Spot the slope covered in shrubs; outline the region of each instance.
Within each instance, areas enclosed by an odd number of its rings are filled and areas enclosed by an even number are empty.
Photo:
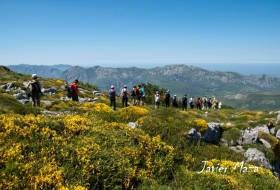
[[[126,108],[120,108],[120,98],[117,99],[117,111],[113,111],[106,96],[95,96],[89,91],[82,95],[98,98],[97,102],[85,102],[81,103],[59,99],[66,94],[61,87],[64,81],[48,79],[41,79],[57,87],[58,93],[54,96],[43,97],[52,102],[37,109],[31,107],[30,103],[21,106],[10,93],[0,94],[0,189],[156,189],[280,189],[280,183],[270,170],[261,167],[255,163],[246,163],[242,151],[238,152],[232,150],[229,146],[235,146],[241,137],[241,130],[245,128],[252,128],[269,123],[275,126],[278,131],[280,126],[275,123],[276,113],[254,111],[226,109],[216,110],[209,109],[207,114],[200,110],[183,110],[171,108],[166,109],[162,106],[156,111],[152,102],[144,106],[130,106]],[[208,122],[220,122],[223,130],[222,138],[229,142],[227,146],[222,143],[215,144],[199,143],[195,145],[188,140],[186,134],[192,127],[201,132],[206,131]],[[279,159],[279,139],[269,134],[260,132],[258,137],[267,140],[273,147],[268,148],[261,144],[255,144],[243,145],[242,149],[256,148],[262,151],[272,161]],[[57,115],[50,115],[39,113],[45,110],[60,113]],[[130,121],[136,123],[136,128],[132,128],[127,125]]]

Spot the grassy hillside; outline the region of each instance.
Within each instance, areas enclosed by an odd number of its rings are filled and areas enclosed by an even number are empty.
[[[256,111],[225,109],[217,110],[209,109],[207,115],[202,110],[190,110],[184,111],[172,108],[167,109],[162,106],[156,111],[153,104],[142,106],[130,106],[122,109],[119,97],[117,101],[117,111],[112,111],[107,97],[101,96],[96,103],[90,102],[79,103],[75,102],[58,100],[67,93],[63,89],[63,81],[55,79],[40,79],[45,86],[50,85],[59,91],[53,96],[44,96],[43,99],[53,102],[38,109],[31,108],[30,104],[21,105],[9,94],[4,94],[4,89],[0,95],[0,189],[152,189],[156,190],[189,189],[280,189],[280,184],[272,172],[259,166],[252,165],[247,163],[243,166],[257,168],[259,171],[243,172],[233,168],[245,159],[243,154],[235,151],[222,144],[212,144],[200,143],[196,146],[190,143],[186,137],[186,132],[193,127],[201,131],[205,130],[205,124],[212,122],[224,123],[222,127],[224,131],[222,137],[234,145],[241,136],[241,128],[254,127],[270,123],[279,129],[280,125],[274,125],[276,114],[270,114],[266,111]],[[279,140],[268,134],[259,134],[263,138],[271,141],[273,146],[270,150],[261,144],[247,145],[242,148],[255,147],[262,151],[272,161],[280,158]],[[5,80],[1,77],[1,84],[11,81],[17,81],[19,85],[30,77],[26,75],[20,75],[4,70],[0,70],[6,75]],[[220,172],[216,170],[212,172],[200,172],[203,167],[203,161],[207,161],[208,166],[228,168],[227,172]],[[80,96],[95,98],[91,91],[91,86],[80,85],[90,91],[85,93]],[[41,114],[38,112],[45,110],[59,113],[67,112],[58,116]],[[132,128],[126,125],[130,122],[135,122],[138,127]],[[19,112],[22,108],[26,112]]]

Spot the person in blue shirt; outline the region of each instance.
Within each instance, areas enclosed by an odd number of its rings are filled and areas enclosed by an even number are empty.
[[[141,104],[144,105],[146,99],[145,90],[143,86],[140,90],[141,90]],[[140,86],[141,88],[141,85]]]

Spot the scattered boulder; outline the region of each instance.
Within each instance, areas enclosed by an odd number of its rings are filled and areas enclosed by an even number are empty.
[[[42,88],[42,92],[45,93],[52,93],[52,94],[57,92],[57,90],[53,88],[47,88],[49,89]]]
[[[201,137],[201,135],[195,128],[191,128],[188,132],[187,135],[187,137],[190,141],[191,144],[192,142],[195,146],[200,139]]]
[[[244,154],[244,155],[246,158],[246,162],[256,162],[261,166],[267,169],[271,170],[272,168],[272,166],[270,164],[268,159],[266,158],[264,153],[262,152],[261,152],[255,148],[249,148]]]
[[[263,125],[265,126],[260,127],[262,126],[258,126],[253,129],[256,130],[259,132],[261,131],[266,133],[270,133],[269,129],[267,125]]]
[[[191,141],[189,142],[193,143],[195,146],[200,139],[201,139],[201,142],[203,142],[217,144],[219,143],[222,133],[222,129],[220,124],[212,122],[213,123],[208,123],[208,128],[204,131],[202,133],[198,132],[195,128],[191,128],[187,133],[187,138]],[[228,142],[226,141],[223,142],[227,145],[228,145]]]
[[[22,93],[17,93],[19,94],[13,94],[13,98],[14,96],[17,100],[26,99],[26,95],[25,97]]]
[[[81,92],[90,92],[87,90],[82,88],[78,88],[78,91]]]
[[[229,147],[230,149],[235,151],[236,152],[244,152],[244,150],[242,146],[233,146]]]
[[[94,91],[92,93],[95,95],[98,93],[102,94],[101,93],[100,91]]]
[[[280,139],[280,130],[278,130],[276,134],[276,138]]]
[[[52,102],[47,100],[41,100],[40,102],[46,105],[48,105],[52,104]]]
[[[263,139],[259,139],[260,142],[267,148],[271,148],[271,146],[269,142]]]
[[[41,112],[41,113],[46,114],[59,116],[60,115],[64,113],[62,112],[50,111],[44,110],[42,111]]]
[[[222,133],[222,129],[220,123],[216,123],[212,122],[210,123],[208,123],[208,127],[207,130],[201,133],[202,139],[203,142],[217,144],[219,143]]]
[[[250,144],[255,144],[257,142],[258,136],[258,130],[247,128],[245,129],[243,129],[242,133],[243,133],[242,137],[239,141],[238,139],[238,143],[239,145]]]
[[[278,114],[276,119],[276,123],[275,121],[276,125],[280,119],[280,114]]]
[[[222,138],[220,140],[222,144],[226,145],[224,146],[229,146],[229,142],[226,140]]]
[[[133,122],[130,122],[126,125],[132,128],[136,128],[137,126],[137,124]]]
[[[28,99],[22,99],[17,101],[24,105],[30,102],[30,100]]]
[[[7,89],[10,89],[14,87],[13,83],[7,83]]]
[[[7,85],[5,83],[4,85],[0,85],[0,88],[3,89],[7,89]]]

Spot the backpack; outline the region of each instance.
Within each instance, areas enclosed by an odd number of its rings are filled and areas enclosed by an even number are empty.
[[[32,89],[32,93],[40,93],[41,95],[41,91],[40,86],[38,81],[34,81],[36,82],[32,82],[31,85]]]
[[[187,100],[187,98],[185,97],[183,97],[182,100],[183,103],[185,104]]]
[[[127,90],[128,89],[123,88],[125,89],[123,89],[121,94],[123,98],[127,98],[128,97]]]
[[[71,87],[67,85],[66,84],[65,88],[67,92],[67,94],[66,94],[68,98],[71,98],[72,91],[73,91]]]
[[[160,96],[157,94],[156,93],[155,102],[160,102]]]
[[[115,91],[112,89],[110,89],[109,92],[109,97],[110,99],[114,99],[115,97]]]
[[[141,93],[140,88],[137,88],[136,91],[136,95],[139,95],[137,96],[141,95]]]
[[[196,101],[196,105],[199,105],[200,103],[200,99],[197,99]]]
[[[131,96],[136,96],[135,90],[132,89],[130,93]]]

